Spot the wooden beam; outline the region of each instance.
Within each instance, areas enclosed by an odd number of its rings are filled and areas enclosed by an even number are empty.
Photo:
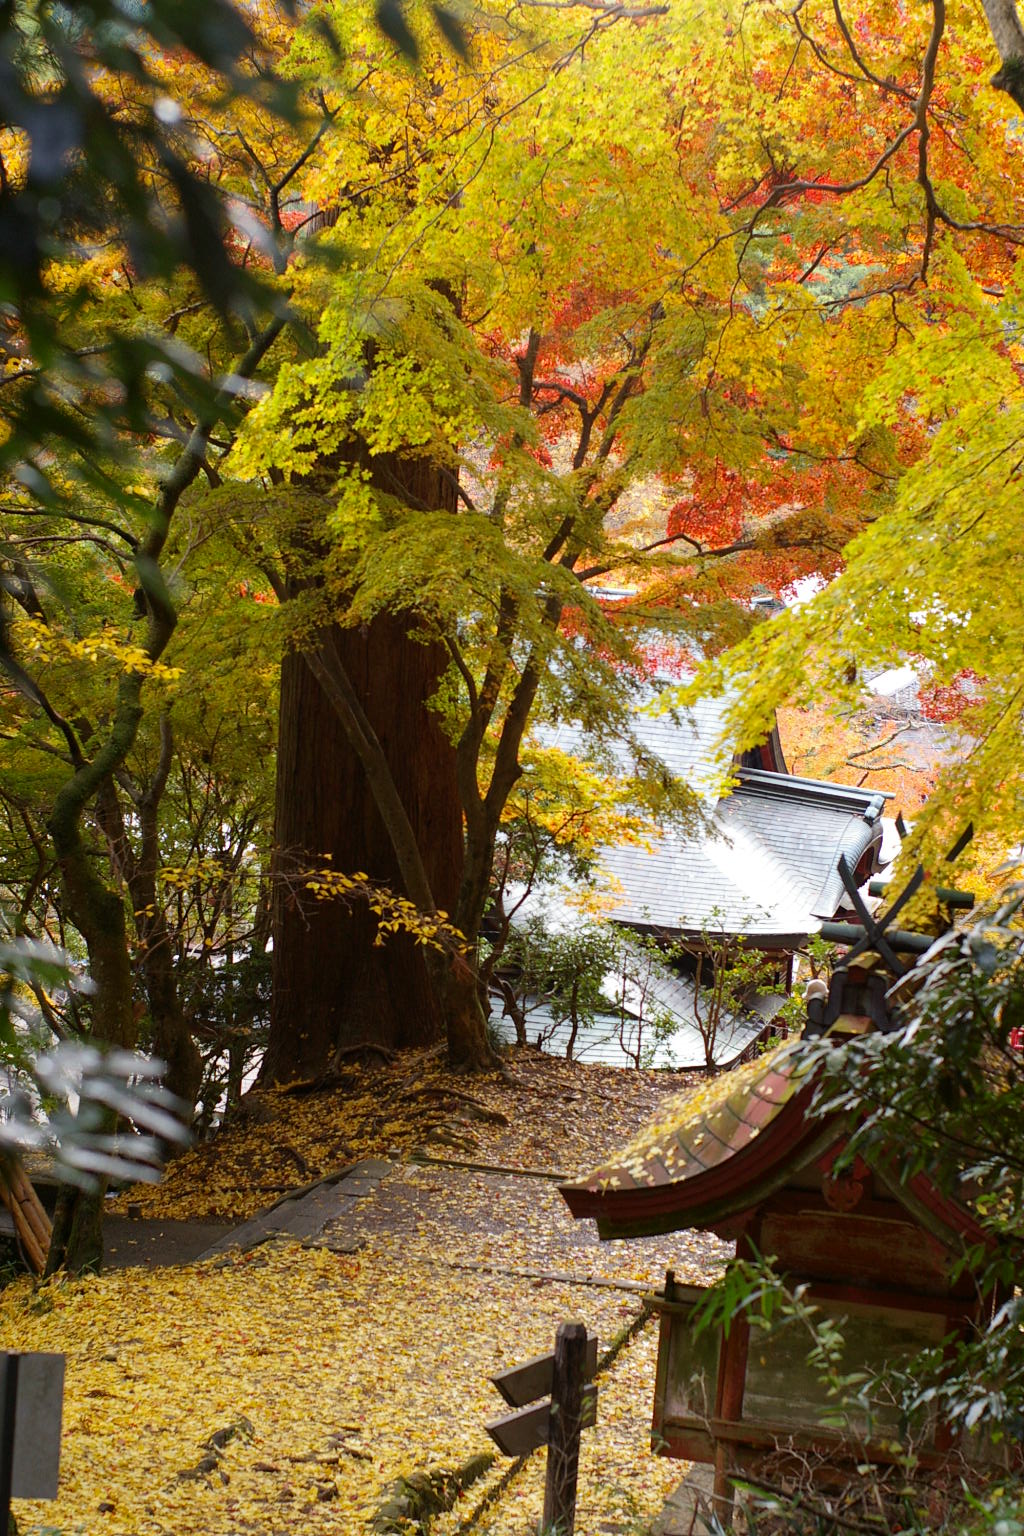
[[[542,1403],[503,1416],[485,1424],[486,1431],[505,1455],[516,1458],[524,1456],[548,1443],[550,1420],[550,1403]],[[591,1427],[596,1423],[597,1387],[591,1383],[582,1388],[581,1427]]]
[[[498,1373],[490,1378],[492,1382],[506,1402],[512,1407],[519,1408],[551,1394],[554,1375],[555,1356],[553,1352],[531,1358],[521,1365]],[[595,1373],[598,1353],[598,1337],[589,1332],[586,1338],[583,1379],[589,1381]]]

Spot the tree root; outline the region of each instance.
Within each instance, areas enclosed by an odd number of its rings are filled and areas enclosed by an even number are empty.
[[[274,1148],[292,1160],[300,1173],[304,1177],[308,1177],[309,1169],[307,1162],[291,1144],[286,1142],[275,1142]]]
[[[399,1532],[409,1536],[419,1532],[424,1532],[431,1517],[451,1509],[462,1493],[489,1470],[495,1459],[493,1453],[483,1452],[473,1456],[457,1468],[437,1467],[398,1478],[385,1492],[385,1497],[369,1523],[369,1530],[376,1536],[397,1536]]]
[[[463,1133],[451,1126],[439,1123],[425,1127],[424,1134],[426,1139],[451,1147],[458,1151],[469,1152],[477,1150],[478,1144],[476,1140],[468,1131]]]
[[[440,1084],[428,1084],[402,1092],[402,1098],[409,1101],[420,1099],[436,1099],[457,1104],[470,1116],[483,1122],[507,1127],[510,1123],[508,1117],[500,1111],[493,1109],[466,1093],[451,1086]]]

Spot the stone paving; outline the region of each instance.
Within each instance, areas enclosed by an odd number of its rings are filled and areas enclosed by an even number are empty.
[[[233,1228],[199,1255],[202,1260],[224,1255],[234,1248],[249,1249],[272,1238],[284,1237],[310,1243],[319,1238],[329,1223],[343,1222],[353,1207],[374,1194],[382,1180],[395,1165],[383,1159],[368,1159],[350,1166],[304,1190],[295,1191],[245,1223]],[[336,1251],[355,1251],[343,1247],[339,1241]]]
[[[711,1466],[695,1464],[666,1503],[660,1515],[656,1517],[650,1528],[650,1536],[696,1536],[711,1528],[712,1512],[714,1505],[713,1493],[714,1471]]]
[[[217,1258],[276,1239],[290,1239],[351,1254],[367,1246],[400,1248],[407,1240],[437,1237],[437,1262],[510,1274],[537,1275],[538,1280],[613,1287],[639,1296],[659,1279],[667,1262],[705,1273],[722,1261],[724,1246],[707,1239],[680,1265],[679,1235],[629,1244],[600,1242],[591,1223],[572,1221],[558,1193],[556,1180],[543,1174],[480,1168],[442,1159],[411,1163],[369,1158],[283,1198],[252,1219],[225,1232],[197,1256],[201,1259]],[[690,1536],[701,1528],[711,1469],[693,1468],[650,1528],[650,1536]]]
[[[681,1280],[701,1281],[722,1264],[728,1249],[706,1234],[680,1234],[629,1241],[601,1242],[593,1222],[573,1220],[558,1190],[558,1180],[537,1171],[497,1170],[451,1160],[433,1159],[390,1164],[371,1201],[347,1201],[325,1225],[320,1241],[334,1251],[353,1252],[362,1247],[399,1254],[406,1245],[433,1251],[437,1262],[455,1269],[475,1269],[564,1283],[606,1286],[640,1294],[660,1285],[669,1266]],[[348,1180],[335,1188],[348,1189]]]
[[[104,1268],[117,1269],[139,1266],[150,1268],[191,1263],[208,1252],[211,1246],[231,1233],[233,1229],[228,1223],[175,1220],[168,1219],[146,1220],[135,1217],[105,1214],[103,1222]]]

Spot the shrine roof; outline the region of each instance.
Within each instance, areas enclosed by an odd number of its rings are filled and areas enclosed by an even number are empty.
[[[829,1153],[844,1137],[844,1121],[834,1114],[816,1115],[810,1110],[814,1083],[801,1063],[796,1043],[787,1040],[753,1061],[709,1080],[701,1090],[669,1100],[662,1115],[609,1160],[582,1180],[559,1188],[574,1218],[596,1218],[599,1236],[606,1239],[662,1233],[685,1228],[722,1231],[784,1187],[797,1170]],[[966,1203],[943,1193],[923,1172],[904,1180],[883,1164],[871,1166],[913,1220],[947,1246],[957,1247],[961,1240],[984,1241],[986,1236]]]
[[[636,1187],[669,1182],[714,1167],[753,1138],[756,1132],[771,1122],[792,1095],[795,1086],[792,1078],[774,1068],[782,1047],[777,1047],[735,1070],[709,1079],[699,1091],[677,1096],[668,1102],[664,1117],[648,1126],[617,1154],[610,1182],[611,1187]],[[599,1182],[603,1169],[590,1177]]]
[[[740,770],[740,782],[731,794],[717,803],[704,836],[689,836],[668,827],[648,848],[623,845],[603,850],[600,861],[618,887],[605,911],[613,921],[662,930],[700,933],[705,926],[721,932],[743,932],[762,942],[793,946],[838,912],[845,898],[837,864],[842,853],[852,869],[881,838],[880,812],[865,794],[863,806],[855,810],[816,795],[817,784],[772,773]]]
[[[804,1116],[812,1088],[796,1067],[792,1047],[784,1043],[751,1062],[710,1080],[700,1091],[671,1099],[662,1115],[611,1160],[577,1183],[560,1189],[574,1217],[596,1216],[602,1237],[617,1237],[696,1226],[709,1226],[747,1209],[784,1183],[795,1162],[815,1140],[836,1135]]]
[[[772,1023],[788,1000],[783,992],[760,992],[744,997],[744,1006],[721,1010],[712,1038],[706,1040],[708,1013],[713,1006],[706,987],[698,991],[696,976],[675,972],[666,964],[659,964],[651,949],[623,934],[619,937],[619,961],[606,974],[601,985],[608,1003],[573,1023],[544,996],[528,993],[519,999],[526,1036],[553,1054],[565,1055],[571,1037],[573,1060],[635,1066],[639,1058],[647,1068],[705,1068],[708,1052],[719,1069],[735,1065]],[[579,922],[579,909],[554,901],[550,895],[531,910],[541,914],[550,932],[568,932]],[[490,1026],[504,1042],[511,1044],[517,1039],[515,1022],[505,1008],[504,996],[495,990],[490,1000]]]
[[[611,879],[604,914],[615,922],[642,929],[698,935],[704,930],[747,934],[763,947],[793,948],[839,912],[845,897],[838,869],[840,854],[855,869],[868,851],[881,845],[884,796],[868,790],[805,779],[774,769],[743,766],[722,743],[730,704],[728,696],[700,700],[688,708],[653,714],[654,693],[635,713],[630,724],[636,743],[702,797],[705,829],[687,834],[668,825],[645,846],[621,845],[602,849],[600,863]],[[567,723],[543,735],[545,743],[586,759],[591,745],[579,725]],[[624,742],[610,753],[627,770],[630,751]],[[774,745],[768,754],[772,762],[783,763]]]
[[[672,777],[686,782],[710,807],[715,804],[729,780],[735,756],[726,739],[728,712],[733,701],[730,695],[698,699],[691,706],[658,710],[657,699],[670,682],[665,679],[653,681],[638,698],[629,721],[630,734],[643,753],[658,759]],[[596,744],[592,735],[575,721],[565,721],[556,726],[544,726],[537,734],[542,743],[580,757],[594,754]],[[603,752],[614,761],[620,771],[630,771],[633,753],[627,740],[604,742]]]

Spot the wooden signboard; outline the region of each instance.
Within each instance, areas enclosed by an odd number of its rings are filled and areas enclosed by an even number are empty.
[[[504,1454],[513,1457],[520,1457],[549,1443],[551,1403],[545,1402],[500,1417],[485,1424],[485,1429]],[[589,1382],[582,1390],[580,1428],[587,1428],[596,1425],[597,1387]]]
[[[546,1444],[548,1451],[544,1513],[541,1531],[573,1536],[581,1429],[596,1424],[597,1387],[589,1380],[596,1370],[598,1341],[580,1323],[564,1323],[559,1327],[553,1353],[535,1357],[490,1379],[514,1411],[486,1424],[485,1429],[505,1455],[520,1457]],[[527,1407],[535,1398],[549,1394],[551,1400]]]
[[[553,1351],[546,1354],[536,1356],[519,1366],[510,1368],[491,1377],[492,1382],[507,1403],[512,1407],[522,1407],[550,1394],[552,1390],[555,1356]],[[598,1337],[589,1332],[586,1339],[585,1379],[589,1381],[596,1370],[598,1346]]]
[[[64,1354],[34,1353],[30,1354],[0,1353],[0,1534],[8,1536],[11,1497],[50,1500],[57,1498],[65,1360]]]

